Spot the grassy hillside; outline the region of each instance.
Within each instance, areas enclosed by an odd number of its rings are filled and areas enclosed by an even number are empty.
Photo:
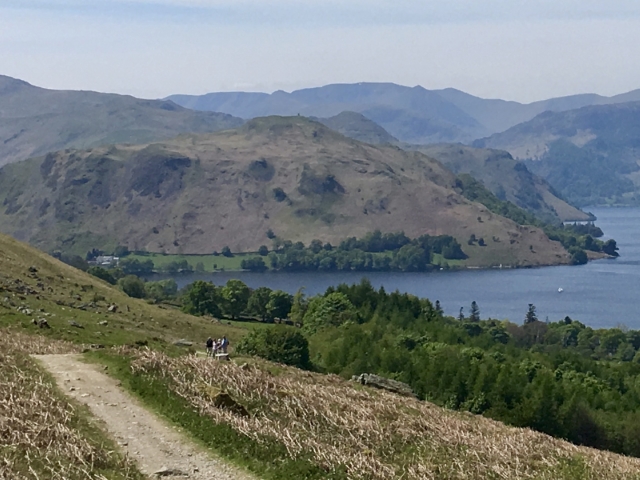
[[[530,172],[524,164],[515,160],[508,152],[499,150],[474,148],[461,145],[447,144],[426,146],[417,146],[411,147],[439,161],[456,174],[468,173],[480,181],[500,199],[509,201],[535,215],[540,219],[550,223],[592,220],[591,216],[568,203],[557,195],[551,186],[540,177]]]
[[[326,479],[446,478],[451,479],[634,479],[640,472],[639,460],[573,445],[530,430],[513,428],[482,417],[444,409],[429,403],[375,390],[332,376],[320,375],[266,362],[241,359],[236,363],[227,364],[194,357],[171,358],[154,352],[130,352],[127,360],[101,357],[112,366],[109,371],[116,375],[147,404],[182,426],[198,439],[224,457],[238,461],[265,479],[293,478]],[[215,407],[213,401],[220,392],[226,392],[236,402],[248,408],[249,415],[245,416],[228,409]]]
[[[529,160],[527,164],[532,171],[542,176],[567,198],[575,204],[586,205],[597,203],[638,203],[640,196],[640,178],[638,162],[638,154],[640,146],[640,102],[601,106],[592,106],[560,113],[545,112],[530,121],[516,126],[504,132],[476,142],[476,146],[505,149],[518,159]]]
[[[150,304],[131,298],[102,281],[54,259],[48,255],[4,235],[0,235],[0,327],[8,327],[28,333],[37,333],[50,338],[85,344],[117,345],[126,344],[147,344],[162,348],[170,348],[173,341],[185,338],[199,345],[210,335],[221,336],[225,334],[237,340],[244,334],[244,330],[183,314],[176,310]],[[42,330],[33,324],[33,320],[45,319],[51,328]],[[107,311],[112,304],[118,308],[116,312]],[[81,326],[72,326],[71,321]]]
[[[456,177],[438,162],[415,152],[406,152],[396,147],[367,145],[347,138],[320,124],[301,117],[270,117],[251,121],[239,129],[207,135],[185,135],[164,143],[65,151],[3,167],[0,171],[0,229],[46,250],[57,248],[82,254],[94,247],[109,250],[120,244],[132,250],[165,253],[208,254],[228,246],[235,252],[256,251],[261,244],[270,245],[269,230],[282,239],[308,243],[315,238],[335,245],[349,236],[361,237],[372,231],[404,232],[411,238],[425,234],[454,236],[464,246],[471,235],[487,239],[486,246],[468,246],[469,265],[544,265],[568,262],[568,254],[558,243],[552,242],[539,229],[520,226],[464,198],[455,190]]]
[[[182,132],[212,132],[242,125],[242,120],[225,114],[196,112],[181,107],[170,101],[144,100],[128,96],[82,91],[59,91],[43,89],[9,77],[0,76],[0,166],[9,163],[67,148],[85,148],[116,143],[141,143],[170,138]]]

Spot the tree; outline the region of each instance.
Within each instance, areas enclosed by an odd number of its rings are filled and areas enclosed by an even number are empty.
[[[87,273],[88,273],[109,283],[112,285],[115,285],[117,281],[110,271],[102,267],[96,266],[92,266],[88,268]]]
[[[128,275],[118,281],[118,286],[129,296],[135,298],[145,298],[146,292],[144,283],[141,279],[134,275]]]
[[[472,301],[471,305],[471,309],[469,319],[472,322],[479,322],[480,320],[480,311],[476,301]]]
[[[319,240],[316,239],[312,240],[309,247],[311,251],[315,254],[317,254],[321,252],[323,248],[323,243]]]
[[[424,271],[430,262],[429,256],[425,250],[419,246],[408,244],[400,248],[395,255],[394,260],[395,267],[403,271]]]
[[[119,257],[121,258],[127,256],[130,252],[127,246],[119,245],[114,249],[114,256]]]
[[[157,301],[161,301],[174,296],[177,292],[178,287],[176,281],[172,279],[168,279],[155,282],[145,282],[145,297],[153,299]]]
[[[573,265],[582,265],[588,263],[588,257],[586,253],[583,249],[576,247],[572,247],[568,250],[571,255],[571,261]]]
[[[234,319],[238,318],[241,313],[246,310],[251,293],[249,287],[243,282],[237,279],[230,279],[221,290],[221,294],[224,301],[223,311]]]
[[[252,292],[248,302],[247,310],[253,314],[257,315],[265,322],[268,318],[267,304],[268,304],[272,290],[267,287],[259,287]]]
[[[247,270],[259,272],[264,272],[268,268],[265,263],[262,257],[250,257],[252,258],[243,259],[241,262],[241,267],[243,270]]]
[[[205,268],[203,262],[197,262],[196,265],[195,270],[197,273],[201,273],[205,272]]]
[[[261,256],[267,256],[269,252],[268,247],[264,245],[261,245],[258,250],[258,254]]]
[[[183,298],[183,304],[182,311],[195,315],[211,315],[219,318],[221,311],[220,306],[221,300],[219,288],[209,282],[198,280],[187,287]]]
[[[464,307],[461,307],[459,312],[458,319],[459,321],[463,322],[465,320],[464,311]]]
[[[435,313],[440,316],[442,316],[444,312],[441,306],[441,304],[439,300],[436,300],[435,305]]]
[[[233,257],[233,253],[231,251],[230,247],[226,246],[224,246],[221,251],[221,254],[226,257]]]
[[[270,293],[270,297],[266,307],[267,312],[270,319],[276,318],[283,319],[288,317],[292,307],[292,296],[281,290],[277,290]]]
[[[307,311],[304,316],[303,322],[303,326],[307,331],[312,333],[325,327],[335,326],[339,326],[349,321],[355,321],[357,318],[357,312],[354,306],[345,294],[338,292],[334,292],[324,296],[314,297],[309,304]]]
[[[619,255],[617,252],[618,249],[616,241],[614,239],[610,239],[606,241],[602,247],[602,251],[606,254],[611,256],[618,257]]]
[[[301,324],[308,307],[304,292],[304,287],[300,287],[296,293],[293,297],[292,304],[290,311],[290,318],[293,322]]]
[[[527,324],[538,321],[535,305],[531,304],[528,305],[528,310],[525,317],[524,323]]]
[[[309,345],[307,340],[299,330],[290,327],[280,326],[276,326],[273,328],[252,330],[249,334],[245,335],[242,340],[238,343],[237,350],[240,353],[258,356],[273,362],[276,362],[300,368],[307,369],[311,367],[309,356]]]
[[[266,233],[267,238],[272,240],[277,237],[276,236],[272,229],[269,228]]]
[[[153,261],[150,259],[148,259],[141,261],[135,258],[128,257],[123,259],[119,261],[119,266],[125,274],[130,275],[144,275],[152,273],[155,267]]]

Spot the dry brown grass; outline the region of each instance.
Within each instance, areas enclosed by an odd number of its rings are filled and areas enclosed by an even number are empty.
[[[60,396],[50,378],[40,370],[28,354],[72,353],[77,352],[78,347],[67,342],[55,341],[5,330],[0,332],[0,478],[13,480],[32,479],[60,479],[69,480],[92,479],[96,480],[117,479],[136,479],[141,477],[131,465],[112,451],[110,443],[104,443],[95,427],[90,426],[76,407]]]
[[[223,422],[256,441],[276,440],[284,444],[292,458],[310,454],[315,462],[328,469],[345,466],[350,478],[459,479],[625,479],[640,478],[640,460],[576,446],[527,429],[512,428],[485,418],[446,410],[430,404],[356,386],[334,376],[322,376],[282,367],[282,371],[273,376],[266,368],[245,367],[193,357],[170,358],[160,353],[143,351],[133,364],[134,372],[162,375],[174,391],[216,422]],[[243,417],[213,406],[212,398],[222,389],[249,408],[251,416]]]

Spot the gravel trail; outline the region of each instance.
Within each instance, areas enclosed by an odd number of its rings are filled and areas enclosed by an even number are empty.
[[[152,478],[179,478],[195,480],[256,480],[252,476],[216,458],[145,408],[120,387],[117,381],[105,374],[102,366],[84,363],[79,355],[42,355],[35,356],[55,378],[60,389],[75,400],[88,406],[94,416],[101,420],[105,430],[115,439],[127,455],[136,462],[142,472]]]

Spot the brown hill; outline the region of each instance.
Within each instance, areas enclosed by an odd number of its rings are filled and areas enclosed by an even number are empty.
[[[141,143],[162,140],[187,132],[212,132],[239,126],[244,121],[226,114],[207,112],[194,112],[169,101],[139,99],[129,96],[83,91],[60,91],[43,89],[6,76],[0,76],[0,166],[9,163],[67,148],[83,148],[116,143]]]
[[[427,234],[450,234],[463,244],[471,265],[542,265],[568,262],[567,252],[536,228],[524,227],[488,211],[484,206],[468,201],[455,190],[456,176],[436,161],[416,152],[406,152],[396,147],[367,145],[347,138],[318,123],[299,117],[271,117],[254,120],[236,130],[206,135],[185,135],[161,144],[105,147],[88,150],[69,150],[6,166],[0,172],[0,229],[44,249],[58,248],[83,252],[93,247],[108,248],[122,243],[131,249],[173,253],[208,253],[228,245],[234,251],[254,251],[262,244],[269,244],[268,229],[283,239],[308,242],[315,238],[335,244],[349,236],[361,236],[376,229],[386,232],[403,231],[411,237]],[[486,240],[486,247],[465,245],[471,234]]]

